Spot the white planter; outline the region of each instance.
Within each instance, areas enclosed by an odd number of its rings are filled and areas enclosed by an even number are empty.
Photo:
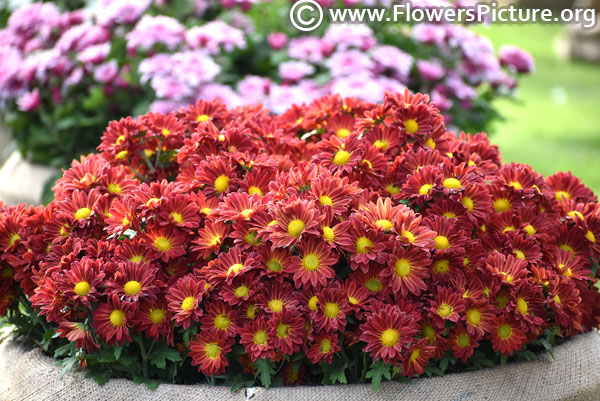
[[[59,170],[54,168],[33,164],[25,160],[17,150],[13,151],[0,169],[0,200],[6,204],[11,205],[22,203],[37,205],[41,204],[41,200],[44,186],[48,180],[56,174]]]
[[[232,393],[227,387],[202,385],[179,385],[161,384],[154,392],[125,379],[113,379],[100,388],[92,379],[85,379],[82,373],[78,372],[58,378],[61,369],[53,359],[42,354],[39,349],[27,350],[20,344],[7,340],[0,345],[0,400],[7,401],[101,400],[142,401],[200,400],[211,401],[231,400],[236,401],[364,401],[421,400],[434,401],[459,400],[464,401],[495,400],[527,401],[556,400],[591,401],[600,399],[600,335],[596,332],[576,336],[554,350],[555,360],[546,354],[533,361],[503,365],[476,371],[453,374],[442,377],[416,379],[406,383],[388,382],[382,384],[378,392],[372,393],[370,385],[300,386],[283,388],[252,388]]]

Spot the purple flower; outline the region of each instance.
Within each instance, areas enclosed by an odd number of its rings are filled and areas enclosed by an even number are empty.
[[[107,42],[110,40],[110,32],[106,27],[92,25],[87,23],[81,25],[77,25],[64,32],[57,42],[55,46],[56,49],[65,54],[72,51],[81,51],[90,46]]]
[[[219,100],[224,103],[227,107],[231,108],[240,106],[244,103],[240,96],[228,86],[220,84],[209,84],[202,87],[199,94],[201,98],[208,100]]]
[[[459,77],[454,74],[449,74],[449,76],[446,80],[446,84],[450,92],[457,98],[464,101],[473,99],[477,97],[477,93],[475,89],[471,86],[467,84]]]
[[[351,50],[349,51],[339,51],[333,54],[325,63],[329,69],[332,76],[336,77],[359,74],[364,71],[369,70],[375,65],[370,57],[358,50]]]
[[[149,111],[159,113],[167,114],[187,104],[186,102],[182,102],[159,100],[152,102],[149,107]]]
[[[101,25],[111,26],[115,24],[131,24],[137,21],[147,8],[151,5],[152,1],[150,0],[102,0],[97,3],[95,10],[95,14],[98,21]]]
[[[376,47],[372,52],[371,55],[374,61],[380,66],[382,70],[387,70],[391,71],[401,80],[407,82],[413,63],[413,57],[394,46],[385,45]]]
[[[40,36],[42,40],[47,40],[50,36],[54,28],[58,26],[60,18],[60,13],[57,7],[52,3],[32,3],[23,6],[14,11],[9,18],[7,25],[8,29],[25,39],[29,39],[36,35]]]
[[[323,54],[321,48],[321,38],[314,36],[304,36],[290,41],[288,49],[288,53],[289,57],[315,63],[320,62],[323,58]]]
[[[186,32],[186,41],[191,48],[195,49],[202,48],[206,49],[209,53],[214,54],[218,53],[221,46],[226,52],[230,52],[237,48],[242,49],[246,47],[246,43],[243,32],[230,26],[222,21],[213,21],[201,26],[194,27]]]
[[[9,95],[11,84],[18,75],[21,68],[22,58],[21,52],[19,52],[16,48],[9,46],[0,46],[0,99]]]
[[[107,83],[111,81],[115,78],[118,73],[118,65],[116,60],[112,60],[97,67],[94,71],[94,79],[98,82],[103,83]]]
[[[77,55],[77,59],[83,63],[98,64],[104,61],[108,55],[110,51],[111,45],[110,43],[102,43],[104,44],[93,45],[87,48],[82,51]]]
[[[361,98],[368,101],[377,102],[383,98],[383,90],[380,86],[380,83],[365,72],[355,74],[334,79],[330,85],[330,89],[331,93],[338,93],[343,97],[354,97]]]
[[[311,81],[306,80],[294,85],[273,85],[270,92],[267,105],[274,113],[282,113],[286,110],[293,104],[300,104],[311,101],[325,94],[325,90]]]
[[[27,112],[35,110],[41,105],[41,100],[39,91],[36,87],[35,89],[29,92],[25,93],[17,99],[17,103],[19,110]]]
[[[499,53],[500,61],[502,65],[512,67],[517,71],[521,73],[529,73],[533,72],[535,68],[534,61],[531,55],[525,51],[515,46],[504,45],[500,48]]]
[[[135,26],[134,30],[126,35],[128,48],[140,48],[144,50],[148,50],[158,43],[165,44],[169,49],[173,49],[183,41],[185,34],[185,29],[176,19],[169,17],[160,15],[155,17],[148,15],[144,15],[140,21]]]
[[[277,32],[273,32],[268,35],[268,43],[272,49],[277,50],[279,50],[283,48],[287,42],[287,36],[285,33]]]
[[[417,62],[417,66],[419,73],[423,79],[430,81],[436,81],[440,79],[444,76],[445,71],[443,67],[439,61],[434,59],[435,60],[420,60]]]
[[[443,25],[425,24],[418,24],[413,26],[412,31],[412,37],[416,40],[420,42],[430,44],[434,44],[438,46],[443,48],[445,46],[446,30]]]
[[[271,81],[267,78],[256,76],[247,76],[239,82],[237,86],[237,90],[244,101],[248,104],[257,104],[265,101],[265,97],[270,91]]]
[[[327,30],[322,40],[332,43],[335,43],[337,50],[345,50],[351,47],[359,48],[364,51],[368,50],[376,44],[376,40],[371,29],[366,24],[331,24]]]
[[[283,80],[295,82],[300,80],[306,76],[315,73],[315,68],[314,66],[302,61],[287,61],[289,62],[284,62],[279,65],[279,74]]]

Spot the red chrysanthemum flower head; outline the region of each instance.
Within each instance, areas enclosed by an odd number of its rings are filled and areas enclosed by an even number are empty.
[[[173,318],[178,326],[182,325],[185,329],[189,327],[192,321],[197,321],[203,313],[200,303],[207,288],[206,282],[197,278],[192,273],[179,279],[168,291],[166,298],[170,312],[173,313]]]
[[[195,340],[190,340],[190,356],[192,360],[191,364],[194,366],[199,365],[199,371],[209,376],[217,374],[224,373],[226,368],[229,364],[226,357],[231,350],[231,343],[226,335],[215,331],[205,331],[196,335]]]

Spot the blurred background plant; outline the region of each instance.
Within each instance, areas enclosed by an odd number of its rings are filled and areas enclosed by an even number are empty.
[[[93,150],[108,121],[129,115],[139,115],[151,110],[166,112],[201,98],[221,100],[230,107],[261,101],[276,112],[284,110],[292,103],[307,102],[326,93],[334,92],[375,102],[381,99],[384,91],[399,91],[408,86],[411,90],[430,93],[450,125],[472,133],[486,129],[500,116],[493,103],[497,97],[513,97],[517,75],[533,71],[533,60],[528,54],[512,46],[503,47],[497,52],[487,38],[459,25],[444,24],[411,26],[394,24],[352,25],[324,25],[311,34],[303,34],[292,27],[288,20],[289,0],[242,2],[234,0],[201,1],[101,0],[90,2],[64,0],[56,2],[33,3],[2,14],[7,27],[0,31],[0,119],[11,131],[23,155],[33,162],[60,167],[67,166],[74,157]],[[9,10],[12,6],[8,1],[2,9]]]

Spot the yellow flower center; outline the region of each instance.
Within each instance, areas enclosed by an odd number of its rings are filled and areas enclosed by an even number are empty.
[[[257,345],[262,345],[266,344],[268,339],[267,334],[265,330],[260,330],[254,333],[254,343]]]
[[[118,184],[114,183],[110,183],[107,187],[108,191],[113,194],[122,194],[122,190],[120,186]]]
[[[439,274],[444,274],[448,272],[449,270],[449,260],[445,259],[440,259],[442,260],[438,260],[433,263],[433,271]]]
[[[395,329],[391,329],[391,328],[383,331],[380,338],[382,344],[387,347],[392,347],[396,345],[398,343],[399,339],[399,332]]]
[[[283,303],[281,300],[277,299],[273,299],[268,302],[268,306],[271,311],[277,313],[282,311],[283,309]]]
[[[470,212],[473,210],[474,204],[473,199],[467,196],[463,196],[461,203],[466,207],[468,212]]]
[[[529,235],[535,235],[536,233],[536,231],[534,227],[530,224],[529,224],[524,227],[525,232]]]
[[[284,338],[288,337],[289,333],[289,325],[288,325],[284,323],[279,323],[276,330],[277,332],[278,337],[283,338]]]
[[[241,211],[240,214],[247,220],[249,219],[251,212],[252,214],[254,210],[252,209],[245,209]]]
[[[443,317],[447,317],[451,315],[453,311],[453,308],[449,305],[445,303],[444,303],[439,306],[437,311],[440,316]]]
[[[4,265],[0,271],[0,278],[9,278],[13,277],[14,273],[14,269],[10,266],[8,265]]]
[[[154,245],[158,250],[162,252],[166,252],[170,250],[171,248],[171,243],[169,239],[165,237],[159,237],[154,241]]]
[[[319,265],[319,259],[317,255],[311,253],[304,256],[302,260],[302,264],[305,269],[310,271],[314,271],[318,269]]]
[[[461,182],[458,179],[454,178],[446,178],[443,182],[443,186],[449,189],[460,189],[462,186]]]
[[[350,135],[351,133],[351,131],[345,128],[341,128],[336,131],[336,135],[341,138],[344,138]]]
[[[282,269],[283,268],[280,262],[276,260],[272,260],[267,263],[267,267],[270,271],[275,272],[280,272]]]
[[[309,310],[314,311],[316,311],[318,308],[317,304],[318,302],[318,297],[315,295],[314,295],[309,299],[308,304],[308,306]]]
[[[236,297],[244,297],[248,296],[249,292],[249,288],[243,284],[235,289],[234,293]]]
[[[115,142],[116,145],[121,145],[125,140],[125,135],[120,135]]]
[[[80,296],[84,296],[88,294],[91,288],[90,284],[86,281],[79,281],[74,287],[74,292],[78,295]]]
[[[326,195],[321,195],[319,198],[320,203],[323,205],[332,206],[333,204],[331,197],[330,197]]]
[[[214,325],[217,329],[222,330],[227,330],[231,323],[231,320],[227,315],[223,314],[219,314],[215,317],[214,321]]]
[[[449,219],[456,219],[457,217],[458,216],[454,213],[449,211],[444,213],[443,212],[443,216]]]
[[[434,243],[434,248],[442,250],[450,248],[450,244],[448,238],[444,236],[440,235],[439,235],[434,238],[435,245]]]
[[[329,302],[325,304],[324,309],[324,313],[326,317],[331,319],[336,318],[339,314],[339,306],[335,303]]]
[[[378,149],[386,151],[389,146],[389,141],[385,140],[382,140],[378,139],[372,144]]]
[[[435,149],[436,145],[435,140],[434,142],[433,138],[429,138],[424,144],[426,146],[432,149]]]
[[[228,276],[232,274],[238,274],[244,268],[243,264],[237,263],[229,267],[227,274]]]
[[[592,231],[588,230],[585,236],[591,242],[595,243],[596,241],[596,239],[594,233]]]
[[[356,242],[356,248],[358,253],[363,254],[369,252],[373,245],[372,241],[368,239],[369,238],[363,236],[363,237],[358,238]]]
[[[517,300],[517,308],[520,313],[524,316],[528,314],[528,303],[521,297],[520,296]]]
[[[177,212],[172,212],[170,215],[175,223],[179,224],[183,223],[183,218],[181,214]]]
[[[143,256],[141,255],[135,255],[130,258],[131,263],[132,262],[135,263],[139,263],[145,260]]]
[[[110,323],[114,326],[121,327],[124,323],[124,319],[125,315],[123,311],[119,310],[113,310],[110,315]]]
[[[411,265],[409,261],[405,259],[400,259],[395,262],[395,271],[396,275],[402,278],[406,277],[410,274],[411,270]]]
[[[564,199],[569,200],[571,199],[571,195],[568,192],[564,191],[556,191],[555,194],[557,200],[560,201],[564,198]]]
[[[415,362],[418,358],[420,354],[420,350],[418,349],[414,349],[411,354],[409,358],[409,359],[411,362]]]
[[[404,125],[406,132],[410,133],[408,134],[413,134],[417,132],[419,128],[419,126],[416,120],[414,119],[409,119],[404,122]]]
[[[208,357],[212,359],[215,359],[220,356],[221,350],[221,348],[217,345],[219,344],[212,342],[214,343],[210,343],[205,346],[205,352]]]
[[[500,309],[504,309],[506,306],[508,301],[504,295],[497,295],[495,299],[495,303],[496,307]]]
[[[210,118],[211,117],[205,114],[201,114],[203,115],[199,115],[196,119],[197,122],[205,122],[209,120]]]
[[[428,324],[423,327],[423,334],[427,337],[429,341],[434,341],[436,337],[436,334],[434,328],[429,324]]]
[[[479,325],[481,321],[481,314],[480,310],[472,309],[467,311],[467,320],[470,325],[475,326]]]
[[[573,220],[579,219],[583,220],[584,218],[583,214],[581,212],[577,211],[570,211],[569,213],[568,211],[568,216],[570,216]]]
[[[256,311],[256,306],[253,304],[249,304],[246,310],[246,317],[249,319],[254,319]]]
[[[75,219],[81,220],[83,219],[87,219],[90,215],[92,211],[88,208],[87,207],[83,207],[83,208],[78,209],[75,214]]]
[[[301,234],[305,227],[305,223],[302,220],[298,219],[294,219],[289,223],[288,228],[288,234],[296,238],[300,237]]]
[[[381,219],[376,221],[376,225],[380,228],[386,231],[390,231],[393,226],[393,223],[388,220],[384,219]]]
[[[257,194],[262,197],[263,195],[263,191],[262,193],[261,189],[256,186],[250,186],[248,189],[248,193],[251,195]]]
[[[501,198],[494,201],[493,204],[495,211],[499,213],[502,212],[509,210],[511,206],[509,200],[504,198]]]
[[[430,184],[423,184],[419,189],[419,194],[421,195],[425,195],[429,194],[430,190],[434,187]]]
[[[149,315],[150,320],[154,323],[157,324],[161,324],[163,321],[166,315],[166,311],[162,309],[151,309]]]
[[[523,188],[521,184],[517,181],[511,181],[508,185],[514,189],[518,190]]]
[[[507,339],[511,337],[512,333],[512,328],[507,324],[503,324],[499,326],[497,330],[498,336],[503,339]]]
[[[390,184],[386,186],[386,189],[391,195],[395,195],[399,193],[401,189],[397,186],[392,184]]]
[[[380,292],[382,289],[382,283],[375,279],[376,278],[372,278],[368,280],[367,280],[364,285],[369,291],[373,293]]]
[[[214,188],[217,192],[222,193],[226,191],[229,187],[229,178],[228,176],[223,174],[216,178],[214,182]]]
[[[133,281],[128,281],[123,287],[125,294],[130,295],[134,295],[138,294],[141,290],[141,284],[137,281],[135,281],[131,280]]]
[[[339,150],[335,155],[332,162],[336,165],[341,166],[347,164],[350,159],[351,155],[352,154],[344,150]]]
[[[561,304],[561,300],[558,294],[553,297],[554,301],[558,304]]]
[[[187,311],[195,308],[195,298],[191,296],[187,296],[182,302],[181,305],[181,309],[185,311]]]
[[[406,238],[410,243],[414,243],[415,242],[415,238],[411,231],[407,231],[409,230],[404,230],[402,233],[402,237]]]
[[[320,346],[320,351],[325,354],[330,352],[332,348],[332,346],[331,341],[328,339],[323,339]]]
[[[517,249],[518,250],[513,250],[513,252],[518,259],[525,260],[525,255],[522,251]]]
[[[115,159],[120,160],[127,158],[128,152],[127,150],[124,150],[119,152],[115,155]]]
[[[359,303],[359,300],[356,298],[352,296],[348,296],[348,300],[351,304],[356,305],[360,304]]]
[[[458,336],[456,341],[459,346],[462,347],[462,348],[467,347],[470,345],[470,337],[466,334],[462,334]]]
[[[334,231],[333,229],[327,226],[324,226],[323,228],[323,232],[324,238],[328,241],[333,241],[335,236]]]

